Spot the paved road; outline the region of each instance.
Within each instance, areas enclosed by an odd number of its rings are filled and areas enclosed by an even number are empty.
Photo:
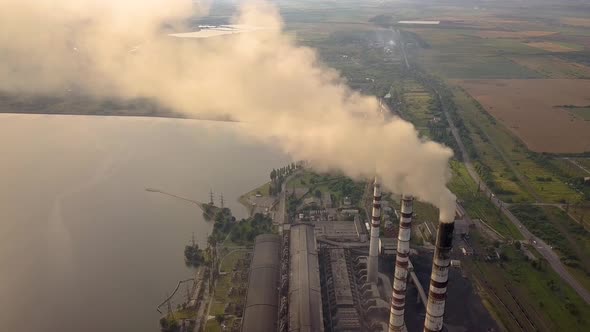
[[[301,171],[297,170],[290,175],[285,178],[281,186],[281,191],[279,195],[279,201],[276,207],[276,211],[274,217],[274,223],[279,226],[282,231],[282,225],[289,222],[286,209],[287,207],[286,199],[287,183],[295,176]]]
[[[567,158],[563,158],[584,171],[589,174],[590,174],[590,170],[589,170],[583,166],[573,159]]]
[[[537,250],[547,261],[554,270],[590,305],[590,292],[586,289],[573,277],[562,263],[559,257],[546,242],[532,234],[506,207],[506,204],[495,196],[487,186],[480,178],[472,164],[458,131],[453,121],[447,112],[439,93],[436,92],[441,102],[442,108],[461,153],[465,165],[469,174],[475,182],[480,184],[480,188],[486,196],[491,197],[491,202],[504,213],[504,214],[518,229],[525,239],[529,239],[535,246]]]

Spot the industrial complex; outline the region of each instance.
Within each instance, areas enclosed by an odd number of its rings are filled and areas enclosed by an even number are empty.
[[[381,186],[377,177],[372,186],[372,202],[367,197],[368,227],[364,227],[360,211],[345,220],[341,211],[331,206],[300,210],[293,214],[275,218],[284,222],[277,227],[282,231],[279,235],[261,235],[256,237],[242,327],[242,332],[277,331],[285,332],[312,331],[466,331],[463,322],[445,321],[445,308],[447,300],[452,308],[460,308],[465,305],[464,300],[447,299],[447,291],[450,279],[452,293],[454,281],[459,288],[464,281],[451,279],[462,276],[460,272],[451,271],[451,250],[454,236],[463,236],[454,231],[454,223],[439,223],[429,250],[418,252],[410,247],[414,197],[401,195],[399,212],[394,208],[388,208],[384,216]],[[381,220],[398,219],[399,223],[394,232],[396,236],[383,236]],[[412,262],[414,254],[421,268],[418,274]],[[493,331],[494,327],[484,327],[484,331]],[[458,249],[456,255],[463,255]]]

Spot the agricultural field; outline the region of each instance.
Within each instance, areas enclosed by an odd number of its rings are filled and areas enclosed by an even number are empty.
[[[478,33],[477,35],[483,38],[520,39],[527,38],[531,38],[544,37],[556,34],[558,32],[546,31],[514,31],[492,30],[485,30]]]
[[[416,128],[423,137],[432,137],[431,132],[431,125],[435,121],[439,121],[441,116],[440,112],[435,112],[433,105],[433,99],[429,91],[426,90],[423,85],[410,78],[401,78],[392,85],[390,93],[394,98],[396,103],[391,107],[395,113],[399,114],[404,119],[413,123]]]
[[[582,194],[567,184],[573,179],[568,174],[564,174],[551,164],[552,158],[532,153],[505,127],[501,125],[475,100],[459,87],[455,87],[452,91],[458,110],[470,132],[473,143],[478,154],[475,163],[482,165],[480,174],[487,183],[494,187],[504,201],[517,203],[538,200],[557,203],[566,202],[574,203],[582,200]]]
[[[576,162],[586,169],[586,170],[590,170],[590,158],[571,158]]]
[[[580,51],[581,49],[582,48],[571,45],[562,43],[551,42],[547,41],[540,41],[538,42],[530,42],[526,43],[526,45],[543,50],[550,52],[569,52]]]
[[[538,53],[537,49],[530,47],[518,40],[506,38],[485,38],[478,36],[478,31],[455,29],[413,28],[405,30],[410,32],[414,40],[410,39],[413,44],[422,46],[409,47],[410,52],[414,54],[419,64],[438,76],[451,79],[462,78],[466,79],[473,78],[541,78],[542,76],[535,71],[511,61],[506,55],[515,54],[531,55]]]
[[[540,74],[547,78],[590,78],[590,67],[577,63],[571,61],[567,61],[551,55],[536,55],[532,56],[516,56],[509,58],[516,63]]]
[[[463,164],[454,160],[451,164],[451,168],[453,172],[453,176],[449,185],[449,189],[456,194],[461,203],[471,218],[476,218],[482,220],[492,227],[499,233],[506,238],[511,239],[523,239],[517,228],[509,221],[505,217],[482,193],[478,191],[478,185],[472,180]]]
[[[578,158],[554,158],[551,163],[560,170],[559,171],[568,177],[573,178],[581,178],[590,176],[590,172],[588,172],[580,167],[584,167],[582,163],[580,162]]]
[[[536,261],[529,260],[522,252],[511,245],[500,246],[500,250],[503,254],[500,262],[487,262],[477,259],[465,259],[464,263],[469,272],[469,277],[473,278],[481,295],[489,310],[495,313],[495,315],[508,331],[583,331],[590,328],[590,308],[575,293],[569,286],[563,284],[560,279],[541,258]],[[478,234],[474,234],[472,243],[481,250],[491,247]]]
[[[537,80],[462,80],[455,82],[460,86],[481,104],[486,110],[507,127],[517,136],[522,139],[530,150],[537,152],[566,153],[578,153],[590,151],[590,122],[586,121],[573,113],[570,109],[590,105],[590,81],[565,79],[553,80],[541,79]]]
[[[560,255],[562,261],[586,287],[590,286],[590,232],[581,225],[575,222],[567,215],[565,211],[559,208],[551,206],[542,207],[522,205],[524,206],[514,206],[510,208],[514,215],[518,217],[527,227],[532,232],[554,247],[554,248]]]
[[[562,23],[568,25],[590,28],[590,19],[586,18],[567,17],[565,18],[561,18],[560,21]]]

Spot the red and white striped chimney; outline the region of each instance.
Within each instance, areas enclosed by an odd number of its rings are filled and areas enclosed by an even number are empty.
[[[391,303],[389,327],[389,332],[397,332],[406,331],[404,318],[405,306],[409,259],[409,244],[411,233],[411,224],[413,212],[413,197],[404,195],[401,201],[401,214],[400,218],[395,269],[392,294]]]
[[[367,272],[367,282],[377,282],[378,266],[379,235],[380,233],[381,209],[381,191],[379,179],[376,175],[374,182],[374,190],[372,214],[370,237],[370,241],[369,256]]]
[[[450,263],[450,252],[452,248],[453,233],[454,227],[454,222],[446,223],[440,222],[438,228],[430,283],[424,328],[424,332],[438,332],[443,330],[443,320],[448,280],[448,274]]]

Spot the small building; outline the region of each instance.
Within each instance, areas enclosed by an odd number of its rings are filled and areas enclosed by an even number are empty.
[[[343,202],[343,206],[346,207],[350,207],[352,205],[352,201],[350,197],[349,196],[345,196],[347,197],[344,197]]]
[[[342,209],[341,212],[342,214],[349,215],[355,215],[359,214],[359,210],[357,209]]]
[[[468,248],[464,246],[463,246],[461,247],[460,248],[460,249],[464,256],[470,256],[474,254],[472,253],[474,253],[472,248]]]
[[[362,241],[361,236],[365,233],[361,222],[356,217],[354,221],[314,221],[314,231],[317,238],[322,238],[341,241]]]
[[[320,207],[321,205],[321,201],[318,197],[312,196],[314,197],[306,197],[303,201],[303,207],[311,206],[315,206]]]
[[[380,255],[387,256],[391,256],[396,255],[397,244],[397,240],[398,239],[381,237],[379,240],[379,251]]]
[[[333,206],[331,195],[329,192],[326,192],[322,193],[322,203],[324,208],[332,208]]]

